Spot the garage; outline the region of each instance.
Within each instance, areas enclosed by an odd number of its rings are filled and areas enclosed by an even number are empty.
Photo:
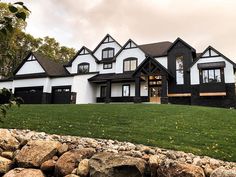
[[[42,103],[43,93],[43,87],[26,87],[24,88],[15,88],[15,95],[16,97],[20,97],[24,100],[24,104],[40,104]]]
[[[71,86],[65,86],[61,87],[53,87],[52,90],[52,103],[55,104],[70,104],[71,102]]]

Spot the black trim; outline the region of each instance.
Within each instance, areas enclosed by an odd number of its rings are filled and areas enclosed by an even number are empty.
[[[85,62],[78,64],[77,69],[77,73],[80,74],[85,74],[89,73],[90,69],[90,64],[86,62]],[[88,68],[87,72],[86,70],[85,70],[81,72],[80,73],[80,69],[79,71],[80,67],[84,67],[85,66],[89,67]]]
[[[123,84],[122,87],[122,97],[130,97],[130,84]],[[129,87],[129,95],[128,96],[124,96],[124,87],[127,86]]]
[[[197,65],[198,69],[211,69],[224,68],[226,65],[224,61],[222,62],[214,62],[202,63],[198,63]]]
[[[102,49],[102,60],[111,59],[115,56],[115,49],[111,47],[107,47],[107,48]],[[108,57],[106,58],[104,58],[104,52],[108,52]],[[110,58],[109,55],[110,51],[114,52],[113,53],[113,54]]]
[[[192,52],[196,52],[196,50],[186,42],[180,38],[178,37],[174,42],[169,48],[167,51],[168,52],[179,42],[180,42],[190,49],[191,49]]]
[[[76,53],[76,55],[65,65],[63,66],[66,67],[71,67],[74,60],[80,55],[89,55],[90,54],[94,59],[96,63],[99,63],[99,61],[93,54],[91,50],[84,46]],[[87,50],[88,52],[88,54],[80,54],[82,50]]]
[[[210,58],[217,57],[221,56],[221,57],[232,64],[235,69],[236,69],[236,63],[235,63],[224,55],[217,50],[211,46],[210,46],[206,48],[203,53],[200,53],[202,54],[198,56],[195,60],[190,67],[190,70],[194,64],[195,65],[200,58],[204,58],[203,55],[209,50],[213,50],[216,54],[220,55],[218,56],[204,57],[206,58]]]
[[[113,37],[108,34],[107,34],[98,45],[92,52],[93,55],[102,44],[103,44],[107,37],[109,37],[114,41],[111,41],[116,43],[121,47],[122,47]]]

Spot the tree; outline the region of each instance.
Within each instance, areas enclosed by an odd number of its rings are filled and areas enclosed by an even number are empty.
[[[62,46],[53,38],[48,37],[40,38],[36,38],[31,35],[24,32],[23,31],[26,26],[25,18],[18,18],[16,14],[22,11],[26,13],[26,18],[29,14],[29,10],[22,4],[8,4],[0,2],[0,22],[5,21],[5,17],[13,19],[9,21],[11,21],[12,29],[10,30],[7,29],[7,25],[0,26],[0,29],[5,29],[8,33],[0,32],[0,75],[7,77],[12,76],[15,69],[22,61],[29,51],[37,51],[47,56],[57,62],[63,63],[68,61],[70,59],[75,55],[75,49]],[[17,12],[15,8],[18,8]]]

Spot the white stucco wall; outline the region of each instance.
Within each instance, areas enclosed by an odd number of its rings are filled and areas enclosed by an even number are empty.
[[[94,76],[96,74],[88,74],[84,75],[80,75],[74,76],[73,81],[72,88],[72,92],[76,92],[76,104],[80,104],[95,103],[96,101],[96,85],[93,84],[88,81],[88,78],[90,78]]]
[[[218,62],[225,61],[226,65],[224,69],[224,75],[225,83],[234,83],[234,72],[233,65],[229,62],[223,58],[221,57],[214,57],[210,58],[200,58],[192,67],[190,71],[191,79],[191,85],[196,85],[200,83],[199,76],[199,69],[197,68],[197,64],[200,63]]]
[[[35,61],[28,61],[24,63],[24,64],[16,74],[17,75],[29,74],[38,73],[42,73],[46,72],[44,70],[38,62],[39,61],[37,61],[33,60]]]
[[[3,82],[0,82],[0,89],[6,88],[7,89],[12,89],[12,87],[13,81],[7,81]]]
[[[95,51],[94,56],[100,60],[102,59],[102,50],[108,47],[114,48],[115,52],[114,50],[115,56],[116,54],[121,48],[115,41],[113,42],[101,44],[97,50]]]
[[[157,61],[167,69],[168,69],[168,61],[167,57],[158,57],[154,59],[158,60]]]
[[[130,48],[132,49],[127,49],[122,51],[118,56],[116,59],[116,73],[123,73],[123,60],[127,58],[132,57],[138,58],[138,66],[139,66],[141,62],[145,59],[145,54],[138,48]]]
[[[83,63],[85,62],[90,64],[89,68],[89,72],[96,72],[97,70],[97,64],[94,58],[89,54],[87,55],[78,55],[76,59],[73,61],[71,69],[71,73],[74,74],[72,73],[77,73],[78,69],[78,64]]]
[[[44,87],[43,92],[48,92],[48,88],[49,80],[48,78],[35,78],[31,79],[26,79],[14,80],[12,86],[12,92],[14,93],[15,88],[26,87],[35,87],[42,86]]]

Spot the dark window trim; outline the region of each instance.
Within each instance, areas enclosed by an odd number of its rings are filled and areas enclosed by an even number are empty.
[[[130,61],[136,60],[136,69],[138,65],[138,59],[134,57],[130,57],[123,60],[123,73],[124,72],[131,72],[136,70],[131,70],[131,68],[130,69],[129,71],[125,71],[125,67],[124,66],[125,66],[125,62]],[[131,65],[129,66],[131,67]]]
[[[100,96],[101,98],[105,98],[106,97],[107,87],[108,86],[103,85],[101,86],[100,87]],[[102,94],[102,88],[106,88],[106,91],[104,97]]]
[[[115,55],[115,49],[111,47],[107,47],[108,48],[104,48],[102,51],[102,59],[104,60],[113,58]],[[110,50],[114,51],[113,52],[113,56],[112,57],[104,58],[104,51],[108,51],[108,55]]]
[[[200,84],[203,85],[217,84],[221,84],[219,83],[224,84],[225,83],[224,74],[224,68],[213,68],[209,69],[199,69],[199,76]],[[208,70],[208,78],[209,76],[209,70],[214,70],[214,77],[215,75],[215,70],[218,70],[216,69],[220,69],[221,82],[211,82],[203,83],[203,70]]]
[[[103,63],[103,69],[112,69],[113,65],[112,67],[113,63]],[[105,65],[110,65],[110,67],[105,67]]]
[[[130,97],[130,84],[123,84],[122,87],[122,97]],[[128,86],[129,88],[129,95],[128,96],[124,96],[124,86]]]
[[[185,79],[184,81],[185,77],[184,70],[185,72],[184,67],[184,58],[185,58],[183,54],[179,54],[175,56],[176,61],[175,59],[176,73],[175,72],[176,77],[176,85],[184,85],[185,83]],[[178,84],[177,81],[177,71],[183,71],[183,83],[182,84]],[[183,68],[181,69],[177,69],[177,64],[176,66],[177,61],[177,57],[178,59],[179,57],[183,57],[182,61],[183,65]]]
[[[77,73],[80,74],[84,74],[89,73],[90,69],[90,64],[86,62],[85,62],[78,64],[77,69]],[[79,72],[79,67],[81,66],[85,66],[83,65],[88,65],[88,72],[82,73]]]

